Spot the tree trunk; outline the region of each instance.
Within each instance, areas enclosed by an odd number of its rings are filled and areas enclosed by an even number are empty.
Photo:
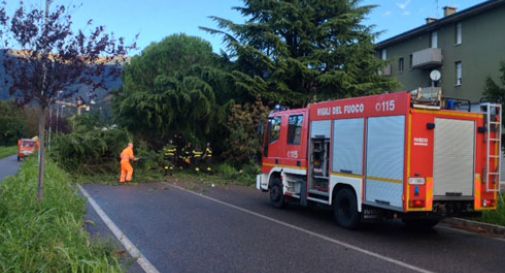
[[[37,199],[40,204],[44,199],[44,189],[45,167],[45,129],[47,104],[40,102],[40,112],[38,125],[39,143],[40,143],[39,150],[39,169],[38,180]],[[44,31],[48,30],[48,26],[49,8],[52,0],[45,0],[44,27]],[[42,65],[43,73],[43,77],[41,93],[42,97],[44,97],[44,91],[46,91],[46,87],[47,72],[46,61],[44,61]],[[50,52],[44,52],[47,54]]]
[[[41,107],[41,112],[39,116],[38,126],[39,150],[39,166],[38,183],[37,198],[39,202],[42,202],[44,198],[44,187],[45,165],[45,130],[46,116],[46,112],[47,108],[42,106]]]

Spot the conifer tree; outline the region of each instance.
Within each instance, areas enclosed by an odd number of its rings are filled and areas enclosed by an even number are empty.
[[[363,24],[363,20],[374,6],[360,4],[359,0],[244,0],[244,6],[233,8],[248,19],[242,25],[217,16],[210,17],[218,23],[218,29],[200,27],[210,33],[222,35],[230,53],[230,59],[235,62],[237,70],[233,72],[237,88],[250,95],[251,99],[259,95],[266,101],[279,102],[294,106],[301,106],[310,101],[315,101],[378,93],[392,89],[397,84],[393,80],[380,76],[378,72],[384,64],[376,55],[374,48],[375,33],[373,27]]]

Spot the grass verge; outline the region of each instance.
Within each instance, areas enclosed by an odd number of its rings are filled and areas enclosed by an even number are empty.
[[[114,248],[109,244],[90,241],[89,235],[84,229],[84,217],[86,213],[86,201],[78,195],[74,186],[70,183],[71,178],[51,161],[47,161],[47,166],[44,202],[40,203],[36,202],[37,176],[37,167],[36,160],[30,159],[22,167],[18,175],[6,179],[0,187],[0,272],[105,272],[121,272],[121,268],[117,258],[113,254]]]
[[[505,204],[504,200],[505,198],[505,194],[502,194],[502,198],[499,201],[499,205],[497,210],[495,211],[485,211],[480,219],[477,219],[480,221],[493,224],[505,226]]]
[[[15,155],[17,152],[17,146],[0,146],[0,159],[4,158],[8,156]]]

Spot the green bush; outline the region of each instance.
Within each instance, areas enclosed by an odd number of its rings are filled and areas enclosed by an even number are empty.
[[[74,186],[70,184],[70,177],[51,161],[47,161],[47,166],[45,190],[46,194],[44,202],[40,203],[36,202],[37,178],[37,165],[35,159],[30,159],[23,166],[19,174],[14,177],[7,178],[0,187],[0,272],[113,272],[121,272],[120,266],[116,258],[112,255],[112,248],[101,244],[90,243],[88,234],[83,228],[83,221],[86,211],[85,201],[79,197]]]
[[[82,183],[116,183],[119,177],[120,164],[119,157],[121,152],[131,140],[129,133],[125,129],[117,128],[112,126],[106,127],[106,125],[100,121],[96,115],[85,115],[71,119],[73,132],[69,134],[55,136],[50,153],[51,157],[61,166],[72,174],[74,178]],[[134,182],[161,181],[163,173],[161,168],[163,161],[163,157],[161,153],[149,149],[147,143],[140,141],[134,141],[135,146],[134,148],[135,156],[142,159],[133,163],[134,169]]]
[[[238,184],[250,185],[255,183],[255,177],[260,171],[259,166],[255,164],[249,164],[243,165],[241,169],[237,169],[234,167],[226,163],[223,163],[216,166],[215,170],[217,175],[229,180],[232,180]]]
[[[244,105],[236,104],[231,107],[231,111],[226,126],[229,132],[228,138],[226,141],[228,144],[222,155],[226,161],[231,162],[236,166],[241,166],[249,164],[256,163],[261,156],[262,138],[258,133],[258,127],[260,123],[266,121],[269,110],[259,99],[253,104],[246,104]]]
[[[136,157],[141,159],[136,163],[136,167],[144,170],[149,171],[154,170],[159,171],[163,164],[164,159],[162,150],[157,151],[150,147],[149,143],[144,141],[140,140],[139,141],[135,141],[134,145],[134,152]]]
[[[107,126],[99,120],[99,116],[91,114],[75,117],[71,121],[74,132],[64,135],[57,135],[54,139],[50,153],[52,158],[57,161],[60,166],[74,174],[89,175],[119,173],[119,159],[121,151],[127,146],[128,142],[132,141],[128,132],[124,129],[113,126]],[[147,143],[134,141],[135,146],[134,149],[136,157],[140,157],[142,159],[135,163],[134,167],[147,171],[155,170],[159,172],[163,159],[162,154],[149,149]]]
[[[120,153],[127,144],[129,140],[129,136],[125,129],[111,128],[90,128],[78,130],[66,135],[60,135],[56,136],[53,142],[51,152],[51,157],[57,161],[65,170],[70,170],[73,172],[92,173],[99,172],[109,172],[117,169]]]
[[[258,174],[261,172],[261,168],[259,165],[255,164],[247,164],[242,167],[243,172],[246,177],[251,177],[255,178],[257,174]]]
[[[226,163],[222,163],[222,164],[217,165],[215,169],[216,169],[216,173],[226,179],[230,179],[231,180],[239,178],[240,174],[241,173],[232,166]]]

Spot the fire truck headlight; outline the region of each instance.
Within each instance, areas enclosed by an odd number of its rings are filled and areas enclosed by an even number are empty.
[[[408,183],[411,185],[424,185],[425,183],[425,178],[417,177],[411,177],[410,179],[409,177]]]

